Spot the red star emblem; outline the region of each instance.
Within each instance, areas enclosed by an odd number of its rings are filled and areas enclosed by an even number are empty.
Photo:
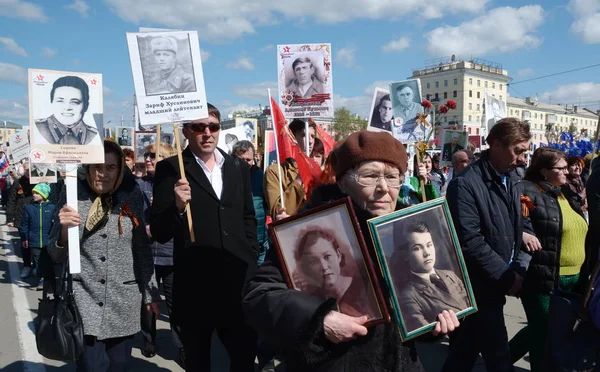
[[[42,154],[40,152],[36,151],[37,152],[33,152],[32,155],[34,158],[39,159],[40,159]]]
[[[289,53],[290,52],[290,48],[289,46],[285,46],[283,49],[285,53]]]
[[[16,141],[20,141],[21,138],[20,135],[16,135],[15,139]]]
[[[90,80],[90,82],[92,85],[96,85],[97,84],[97,80],[94,78]]]
[[[44,76],[42,74],[38,74],[40,75],[36,75],[38,76],[36,77],[38,81],[42,81],[44,80]]]

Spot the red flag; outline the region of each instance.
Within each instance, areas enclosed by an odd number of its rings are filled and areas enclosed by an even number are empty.
[[[304,152],[300,148],[297,142],[286,124],[286,120],[282,112],[277,104],[271,96],[271,101],[273,125],[277,139],[277,144],[279,156],[279,163],[281,164],[288,158],[293,158],[297,161],[298,168],[304,187],[308,199],[313,188],[321,173],[321,167],[315,162]]]
[[[324,147],[324,158],[326,158],[335,145],[335,141],[320,125],[316,125],[317,131],[317,137],[320,138],[323,143]]]

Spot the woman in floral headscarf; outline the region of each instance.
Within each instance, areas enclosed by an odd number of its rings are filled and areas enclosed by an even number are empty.
[[[121,148],[114,142],[104,141],[105,163],[85,165],[85,179],[78,179],[78,198],[77,211],[66,205],[66,194],[64,188],[57,206],[59,222],[53,226],[47,250],[55,262],[66,262],[68,253],[68,227],[79,226],[81,274],[73,274],[73,287],[76,303],[83,322],[86,347],[82,359],[78,361],[78,370],[86,371],[104,367],[117,371],[124,370],[131,355],[131,338],[140,331],[140,303],[142,302],[158,316],[159,312],[158,306],[160,299],[154,275],[154,265],[143,215],[143,196],[131,173],[125,170],[125,160]]]

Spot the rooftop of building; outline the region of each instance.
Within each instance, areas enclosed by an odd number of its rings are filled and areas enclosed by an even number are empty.
[[[0,129],[6,128],[9,129],[22,129],[23,125],[10,121],[0,121]]]
[[[425,67],[414,69],[412,77],[417,77],[446,72],[460,70],[472,70],[475,72],[486,73],[500,75],[505,79],[508,79],[508,71],[504,69],[501,63],[496,62],[473,57],[469,58],[463,58],[453,55],[450,57],[446,57],[429,60],[425,62]]]
[[[530,97],[523,98],[511,97],[507,97],[507,105],[518,106],[524,108],[528,108],[535,110],[550,112],[557,114],[570,115],[575,115],[584,117],[589,118],[597,118],[597,115],[589,113],[582,108],[580,108],[576,105],[569,105],[553,104],[538,102]]]

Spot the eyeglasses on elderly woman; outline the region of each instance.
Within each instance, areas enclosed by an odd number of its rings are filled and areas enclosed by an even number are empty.
[[[389,174],[385,175],[373,173],[350,173],[349,171],[348,175],[352,177],[359,185],[367,187],[372,187],[377,185],[380,179],[384,179],[388,187],[399,188],[404,181],[404,176],[398,173]]]

